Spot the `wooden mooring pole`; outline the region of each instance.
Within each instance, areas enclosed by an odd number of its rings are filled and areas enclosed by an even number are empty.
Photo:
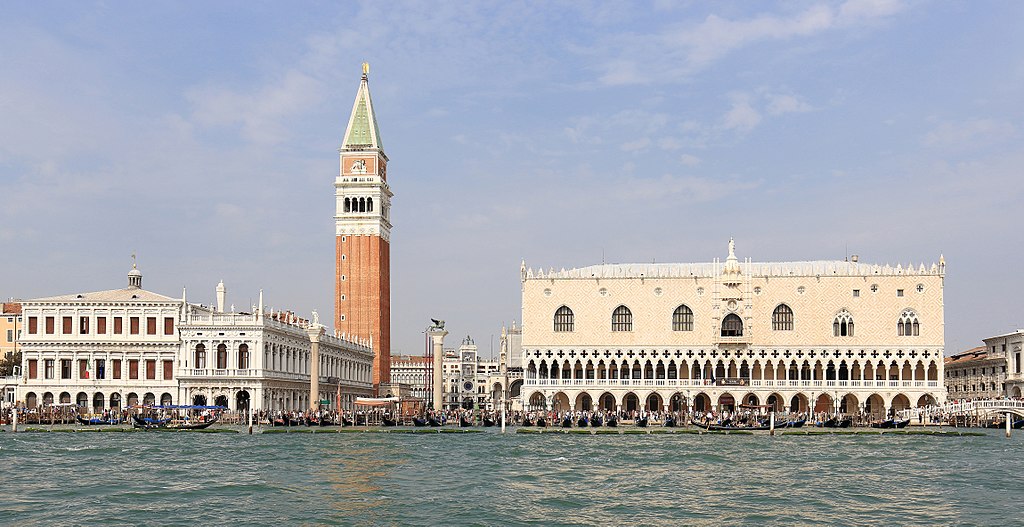
[[[1011,438],[1011,413],[1007,411],[1005,418],[1005,434],[1007,438]]]

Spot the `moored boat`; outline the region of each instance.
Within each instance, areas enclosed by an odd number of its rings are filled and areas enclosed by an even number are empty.
[[[572,418],[567,416],[561,420],[561,426],[564,428],[571,428],[572,426]]]
[[[546,419],[542,417],[538,417],[536,421],[536,426],[539,427],[546,427],[547,425]]]
[[[486,427],[491,427],[495,426],[496,423],[493,419],[485,417],[484,419],[483,417],[483,426]]]
[[[428,421],[423,418],[415,417],[414,416],[413,421],[414,426],[419,427],[423,427],[428,426]]]
[[[91,417],[88,419],[84,419],[80,416],[76,415],[75,418],[77,423],[88,426],[93,425],[115,425],[121,422],[116,418],[111,418]]]
[[[601,427],[603,423],[603,418],[599,415],[594,415],[590,420],[590,425],[593,427]]]
[[[605,426],[610,427],[617,427],[618,421],[617,417],[613,415],[609,417],[608,418],[605,423]]]
[[[648,417],[643,417],[635,420],[635,425],[638,427],[647,427],[648,423]]]
[[[587,418],[588,417],[582,416],[584,417],[580,417],[577,421],[577,426],[582,428],[586,428],[588,426],[589,422]]]
[[[459,422],[459,426],[462,427],[472,427],[473,423],[465,418],[465,416],[460,415]]]
[[[220,416],[218,412],[207,418],[204,415],[194,419],[185,418],[177,419],[172,419],[161,422],[149,423],[145,419],[133,415],[133,427],[150,430],[198,430],[207,428],[217,422]]]

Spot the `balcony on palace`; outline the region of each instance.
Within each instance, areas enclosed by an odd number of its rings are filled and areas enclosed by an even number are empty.
[[[524,381],[526,386],[545,386],[561,388],[566,387],[644,387],[695,388],[716,386],[725,389],[735,388],[739,389],[748,388],[802,389],[809,388],[819,389],[874,388],[938,388],[938,381],[908,380],[753,380],[742,378],[733,383],[722,383],[723,379],[654,379],[570,379],[528,378]]]

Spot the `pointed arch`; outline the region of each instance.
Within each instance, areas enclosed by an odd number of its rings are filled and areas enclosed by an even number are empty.
[[[838,313],[834,319],[833,328],[834,337],[854,337],[854,320],[851,313],[844,308]]]
[[[674,310],[672,318],[672,331],[693,331],[694,319],[693,311],[686,304],[681,304]]]

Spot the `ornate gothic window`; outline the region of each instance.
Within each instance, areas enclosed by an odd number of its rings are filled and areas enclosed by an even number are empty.
[[[904,311],[901,315],[897,325],[898,336],[919,336],[920,331],[919,322],[916,313],[912,310],[909,309]]]
[[[627,331],[632,331],[632,315],[630,309],[623,305],[621,305],[613,311],[612,320],[612,332]]]
[[[787,304],[781,304],[775,308],[772,318],[772,329],[789,331],[793,330],[793,311]]]
[[[852,315],[845,309],[840,311],[834,320],[833,329],[834,336],[839,337],[850,337],[854,336],[854,323]]]
[[[721,330],[721,337],[738,337],[743,335],[743,323],[739,316],[735,314],[728,314],[723,320]]]
[[[687,305],[680,305],[674,310],[672,318],[672,331],[693,331],[693,312]]]
[[[554,332],[570,332],[574,331],[574,314],[572,310],[566,306],[562,306],[556,310],[553,321],[554,325]]]

